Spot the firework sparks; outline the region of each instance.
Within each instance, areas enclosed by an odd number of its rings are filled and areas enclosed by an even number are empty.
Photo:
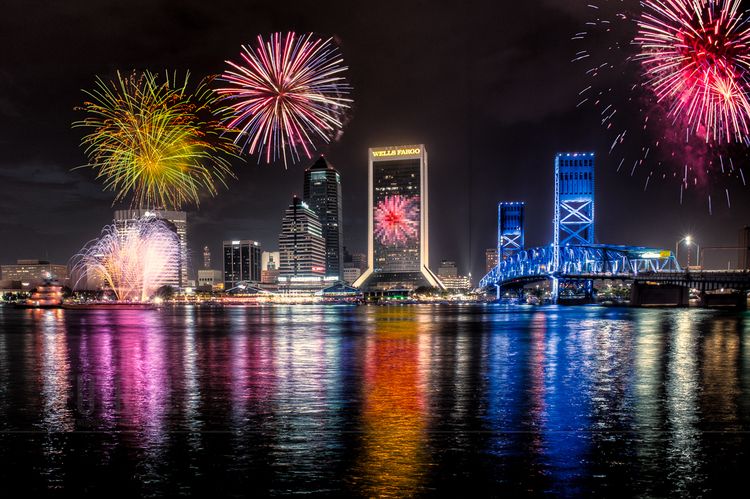
[[[743,142],[750,131],[750,86],[747,77],[750,66],[750,26],[739,10],[741,0],[654,0],[643,2],[643,10],[637,24],[639,30],[634,42],[641,48],[637,58],[643,65],[647,85],[659,100],[667,103],[671,117],[684,122],[686,126],[709,141],[730,142]]]
[[[240,64],[227,60],[229,67],[220,78],[228,85],[218,91],[226,100],[234,115],[227,123],[228,128],[240,130],[234,141],[250,154],[259,151],[267,164],[281,158],[285,164],[298,161],[302,152],[309,158],[315,146],[313,139],[317,137],[328,143],[343,126],[343,114],[353,101],[346,97],[351,90],[343,74],[347,69],[332,39],[323,40],[313,37],[312,33],[300,36],[290,32],[285,34],[275,33],[266,41],[260,35],[255,46],[243,45]]]
[[[406,243],[417,238],[419,227],[419,196],[409,197],[399,195],[387,196],[376,206],[374,214],[374,235],[383,245],[390,246]]]
[[[89,160],[89,166],[97,171],[97,178],[104,179],[105,187],[116,193],[115,202],[132,195],[132,204],[144,208],[156,208],[179,209],[187,203],[199,204],[200,195],[205,192],[215,196],[217,183],[224,184],[226,178],[232,176],[229,158],[238,152],[221,121],[226,117],[227,110],[218,105],[219,98],[208,86],[209,80],[201,81],[193,93],[188,90],[189,74],[179,81],[176,75],[166,75],[164,83],[158,83],[156,75],[147,71],[142,73],[120,74],[112,81],[97,79],[95,89],[86,93],[90,99],[81,108],[88,116],[73,125],[90,130],[81,141]]]
[[[740,161],[747,159],[750,140],[750,83],[747,78],[750,67],[750,28],[745,11],[740,10],[740,0],[600,0],[589,5],[592,15],[585,28],[571,37],[586,44],[586,48],[576,52],[573,61],[585,66],[588,80],[578,97],[578,106],[590,105],[599,111],[601,126],[611,133],[610,154],[622,156],[614,159],[618,172],[646,176],[644,187],[650,189],[663,182],[679,183],[679,203],[689,189],[708,195],[727,190],[728,183],[744,183]]]
[[[179,262],[179,237],[163,220],[149,217],[140,219],[125,227],[111,225],[104,228],[100,237],[86,245],[78,256],[74,269],[80,276],[99,281],[113,292],[118,301],[147,301],[160,286],[168,282],[176,276],[175,262]]]

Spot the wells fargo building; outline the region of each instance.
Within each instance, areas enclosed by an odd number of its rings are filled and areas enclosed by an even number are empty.
[[[423,145],[408,145],[371,148],[368,155],[368,176],[369,180],[368,197],[368,270],[353,284],[368,292],[398,289],[411,290],[421,286],[441,287],[439,281],[429,268],[428,225],[427,153]]]

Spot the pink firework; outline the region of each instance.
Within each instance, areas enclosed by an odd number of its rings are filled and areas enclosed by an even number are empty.
[[[419,196],[410,197],[399,195],[392,195],[384,198],[376,207],[374,213],[374,235],[383,245],[390,246],[406,243],[417,238],[419,229]]]
[[[671,120],[683,125],[692,133],[697,134],[709,142],[745,142],[750,132],[750,85],[748,81],[750,66],[750,26],[740,10],[741,0],[648,0],[641,3],[644,9],[638,20],[638,34],[634,40],[640,51],[637,57],[645,71],[646,85],[655,95],[658,101],[666,103]]]
[[[331,38],[324,40],[315,38],[312,33],[300,36],[290,31],[286,34],[275,33],[266,41],[259,35],[255,46],[243,45],[240,63],[226,61],[229,66],[220,79],[228,85],[218,90],[233,112],[233,116],[227,123],[227,127],[239,130],[235,142],[250,154],[259,151],[267,164],[281,158],[286,166],[289,159],[296,163],[302,153],[310,159],[315,137],[328,143],[343,127],[343,114],[353,101],[345,96],[352,90],[343,75],[347,68]]]

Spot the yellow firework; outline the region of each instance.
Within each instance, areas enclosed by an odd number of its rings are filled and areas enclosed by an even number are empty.
[[[154,73],[146,71],[124,75],[119,72],[110,82],[97,77],[95,89],[85,92],[88,98],[81,108],[86,114],[84,119],[73,124],[88,131],[81,141],[89,162],[87,166],[97,170],[97,178],[102,179],[106,188],[116,192],[115,202],[131,197],[131,204],[144,208],[179,209],[189,203],[199,204],[201,193],[216,195],[217,183],[224,184],[227,177],[233,176],[229,159],[236,156],[236,149],[221,123],[226,117],[227,109],[219,105],[217,96],[209,87],[210,79],[203,79],[192,92],[188,87],[189,73],[179,80],[176,74],[166,74],[162,83]]]

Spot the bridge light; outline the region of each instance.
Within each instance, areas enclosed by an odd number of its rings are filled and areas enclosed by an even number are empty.
[[[689,235],[685,237],[685,239],[686,245],[690,246],[691,244],[692,239],[690,235]]]

